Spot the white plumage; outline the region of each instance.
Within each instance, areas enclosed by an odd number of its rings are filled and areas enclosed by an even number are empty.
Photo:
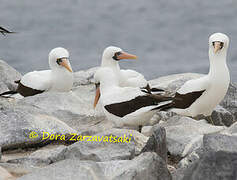
[[[157,104],[149,104],[152,95],[148,95],[147,93],[142,92],[139,87],[120,87],[119,80],[114,71],[109,68],[100,68],[96,73],[94,77],[96,81],[100,82],[101,103],[102,103],[106,117],[120,127],[123,126],[137,126],[146,124],[156,112],[154,109],[166,104],[170,103],[172,101],[157,102]],[[131,112],[129,112],[128,108],[131,108]],[[133,105],[139,108],[132,107]],[[114,105],[116,107],[110,107]],[[131,104],[132,101],[132,106]]]
[[[229,71],[227,66],[226,61],[227,52],[229,44],[229,38],[224,34],[220,33],[216,33],[211,35],[209,39],[209,56],[210,66],[209,73],[203,77],[196,79],[188,81],[177,91],[179,94],[186,95],[184,94],[200,91],[204,91],[201,96],[194,101],[189,107],[185,109],[177,108],[171,110],[182,115],[195,117],[196,116],[202,114],[206,116],[210,116],[212,114],[213,110],[221,101],[224,97],[228,89],[230,78]]]
[[[101,67],[107,67],[112,69],[115,74],[118,78],[119,82],[119,85],[122,87],[146,87],[148,84],[147,80],[146,80],[142,74],[137,72],[133,70],[120,70],[120,69],[118,61],[122,59],[136,59],[136,56],[134,55],[128,54],[122,51],[122,49],[117,47],[111,46],[105,49],[103,53]],[[119,53],[120,55],[127,54],[120,59],[118,54],[117,58],[119,59],[116,59],[116,54]]]
[[[20,81],[18,83],[17,81],[18,85],[16,92],[10,91],[2,93],[1,96],[4,95],[19,93],[23,96],[30,96],[41,93],[47,91],[66,92],[71,90],[73,83],[73,74],[69,60],[69,53],[66,49],[59,47],[54,49],[49,53],[49,65],[51,69],[51,70],[36,71],[30,72],[24,75]]]

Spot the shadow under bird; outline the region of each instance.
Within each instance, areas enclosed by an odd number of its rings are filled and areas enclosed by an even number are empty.
[[[42,93],[47,91],[56,92],[67,92],[71,90],[72,89],[73,81],[73,73],[69,60],[69,53],[65,48],[59,47],[58,48],[54,48],[49,54],[49,65],[51,70],[34,71],[26,74],[19,80],[15,81],[18,85],[16,91],[8,91],[1,94],[0,95],[5,97],[6,95],[10,95],[19,93],[21,95],[25,97],[27,96],[31,96]]]

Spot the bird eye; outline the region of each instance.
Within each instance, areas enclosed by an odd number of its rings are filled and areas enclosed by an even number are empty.
[[[118,56],[122,54],[122,52],[116,52],[113,57],[114,60],[118,61],[118,59],[119,61]]]
[[[61,64],[63,60],[60,58],[56,60],[57,64],[60,65],[60,62]]]
[[[224,45],[224,43],[222,41],[220,44],[220,49],[222,49]]]

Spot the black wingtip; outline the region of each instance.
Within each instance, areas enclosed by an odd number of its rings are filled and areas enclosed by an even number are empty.
[[[16,32],[10,31],[5,28],[4,29],[1,25],[0,27],[0,33],[5,36],[7,35],[5,34],[7,34],[18,33]]]

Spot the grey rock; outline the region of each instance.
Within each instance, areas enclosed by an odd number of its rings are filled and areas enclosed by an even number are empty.
[[[177,165],[178,171],[181,171],[187,168],[192,164],[200,159],[202,155],[206,152],[203,147],[201,147],[197,149],[192,152],[188,155],[182,159],[181,159]]]
[[[15,180],[16,178],[7,171],[7,170],[0,166],[0,180]]]
[[[65,158],[65,153],[67,150],[67,148],[65,146],[61,145],[60,146],[53,148],[48,148],[40,149],[32,153],[27,157],[12,159],[7,161],[7,163],[11,163],[22,164],[25,166],[40,167],[48,165],[58,161],[66,159]]]
[[[175,180],[204,180],[202,179],[215,180],[219,179],[228,180],[233,180],[237,179],[236,169],[237,167],[237,153],[221,151],[211,151],[206,153],[205,153],[201,158],[186,169],[180,173],[177,173],[174,179]]]
[[[160,87],[173,92],[177,91],[185,82],[191,79],[194,79],[199,78],[203,76],[202,74],[192,73],[185,73],[181,74],[176,74],[162,77],[149,81],[149,82],[152,87]]]
[[[162,123],[160,123],[160,126],[164,127],[166,131],[167,139],[167,148],[171,155],[177,155],[181,157],[184,157],[196,149],[202,146],[203,140],[203,135],[206,134],[217,132],[224,130],[227,127],[221,126],[214,126],[209,124],[204,120],[197,121],[191,118],[178,116],[174,116],[167,121]]]
[[[99,104],[95,111],[93,107],[93,101],[95,90],[93,85],[87,85],[85,86],[80,86],[75,89],[71,92],[63,93],[44,93],[34,96],[25,98],[16,102],[19,106],[23,105],[32,106],[36,107],[43,111],[56,117],[67,124],[69,126],[75,129],[80,132],[86,132],[89,134],[94,134],[110,128],[113,126],[112,122],[108,121],[105,116],[102,109],[101,105]]]
[[[161,126],[158,125],[154,126],[152,135],[148,140],[145,146],[142,150],[141,152],[152,152],[152,151],[157,153],[166,163],[167,161],[167,155],[166,138],[166,132],[164,127],[159,127]]]
[[[66,134],[75,133],[76,131],[68,126],[66,124],[55,117],[51,116],[48,114],[38,110],[39,109],[32,107],[22,106],[20,107],[4,107],[0,112],[0,134],[1,138],[0,141],[0,145],[3,150],[14,148],[27,147],[42,143],[47,140],[42,141],[43,132],[47,132],[51,134]],[[34,138],[30,138],[32,132],[36,132]]]
[[[93,78],[95,73],[98,68],[99,67],[95,67],[84,71],[79,71],[74,73],[74,83],[73,85],[74,87],[82,85],[86,85],[90,84],[94,82],[94,79]]]
[[[127,129],[120,129],[112,128],[114,129],[110,129],[100,133],[96,134],[98,136],[110,135],[111,134],[118,137],[124,137],[122,136],[126,135],[126,137],[131,137],[131,142],[132,140],[135,144],[135,153],[136,155],[140,154],[141,151],[145,145],[148,139],[148,137],[147,137],[135,130]]]
[[[214,109],[214,110],[211,116],[212,118],[212,120],[215,125],[230,126],[235,122],[236,122],[235,116],[231,113],[219,105]]]
[[[136,157],[132,160],[108,161],[110,162],[100,162],[98,163],[105,175],[109,179],[117,180],[121,179],[128,180],[134,179],[139,180],[149,179],[150,180],[171,180],[171,176],[167,168],[165,161],[156,154],[157,153],[146,152]]]
[[[235,123],[230,126],[230,127],[225,130],[221,132],[222,134],[233,135],[237,135],[237,122],[235,122]]]
[[[106,180],[107,178],[104,176],[102,171],[100,167],[96,162],[90,161],[82,161],[75,159],[76,160],[71,159],[67,159],[50,165],[41,169],[36,170],[31,173],[18,178],[20,180],[33,180],[31,179],[38,180],[43,180],[41,179],[48,180],[52,180],[50,179],[59,180],[65,179],[76,180],[85,180],[85,179],[89,180],[102,179]]]
[[[141,132],[144,136],[148,136],[148,137],[152,135],[153,130],[153,126],[143,126]]]
[[[21,74],[15,70],[15,69],[10,66],[5,62],[1,60],[0,61],[0,93],[10,90],[16,90],[17,84],[13,81],[20,80],[21,78]]]
[[[116,136],[112,134],[107,134],[103,136],[96,136],[92,137],[91,135],[91,140],[96,138],[98,142],[87,141],[88,139],[89,141],[89,136],[85,141],[81,142],[80,141],[73,144],[68,147],[66,152],[65,155],[66,158],[78,158],[81,160],[105,161],[114,160],[119,160],[132,159],[135,155],[135,146],[134,141],[129,142],[131,143],[123,142],[119,143],[119,142],[114,143],[112,138]],[[107,139],[105,139],[100,142],[99,138],[107,138],[108,143],[103,141]]]
[[[237,119],[237,85],[233,83],[229,85],[229,88],[227,93],[224,99],[220,104],[222,106],[234,115],[236,121]]]
[[[205,157],[207,154],[221,152],[225,154],[226,153],[237,153],[237,136],[230,136],[217,133],[213,133],[215,134],[208,134],[204,135],[203,140],[203,147],[197,149],[190,154],[186,157],[181,160],[178,165],[178,169],[173,176],[174,176],[174,179],[185,179],[185,176],[187,176],[189,170],[190,172],[194,165],[195,164],[199,164],[203,157]],[[218,161],[223,161],[220,159],[216,159],[215,162],[207,162],[209,167],[211,163],[215,163]],[[214,164],[213,167],[217,168],[218,164]],[[221,172],[224,173],[228,173],[228,169],[227,172],[223,172],[224,170]]]
[[[219,151],[232,152],[236,152],[237,154],[237,136],[231,136],[220,134],[206,134],[208,135],[204,135],[203,140],[203,146],[205,150],[209,152],[211,151],[215,152]]]

